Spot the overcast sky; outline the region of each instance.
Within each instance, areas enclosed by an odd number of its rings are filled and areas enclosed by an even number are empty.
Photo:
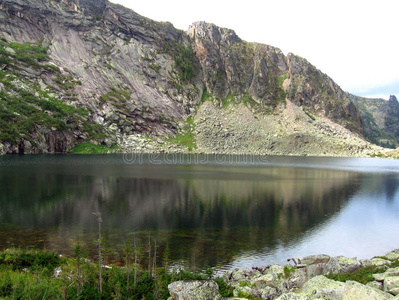
[[[205,21],[234,30],[243,40],[271,45],[279,48],[286,54],[290,52],[305,58],[323,72],[330,76],[344,90],[359,96],[390,98],[391,93],[399,97],[399,0],[393,0],[283,0],[249,0],[243,1],[209,0],[194,1],[180,0],[144,0],[140,1],[124,0],[110,0],[112,2],[121,4],[148,18],[158,21],[170,21],[176,28],[187,30],[190,24],[196,21]]]

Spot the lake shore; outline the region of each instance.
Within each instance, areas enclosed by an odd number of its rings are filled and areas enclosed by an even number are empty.
[[[369,259],[358,260],[354,258],[349,258],[341,256],[333,257],[326,255],[314,255],[305,257],[301,259],[288,259],[287,265],[271,265],[243,270],[237,269],[233,271],[227,271],[222,278],[232,289],[232,296],[224,299],[275,299],[282,300],[295,299],[299,300],[314,299],[399,299],[399,248],[380,256]],[[217,285],[208,283],[180,281],[168,285],[173,300],[186,299],[223,299],[218,291]]]
[[[77,243],[72,258],[64,257],[54,252],[39,250],[29,250],[11,249],[0,252],[0,295],[2,299],[28,298],[37,299],[91,299],[96,296],[105,299],[140,299],[144,296],[148,299],[190,299],[194,300],[211,299],[276,299],[280,300],[297,299],[399,299],[399,249],[391,251],[382,256],[359,260],[342,256],[332,257],[325,255],[313,255],[298,259],[289,259],[286,265],[278,265],[258,266],[251,269],[226,271],[221,277],[214,277],[210,269],[200,274],[182,270],[170,270],[167,256],[159,267],[152,266],[149,270],[135,264],[135,251],[125,251],[125,264],[103,265],[100,277],[98,262],[86,259],[83,248]]]

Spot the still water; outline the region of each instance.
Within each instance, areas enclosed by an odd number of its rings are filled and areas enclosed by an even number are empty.
[[[127,238],[140,246],[143,253],[142,264],[146,263],[149,239],[153,248],[156,240],[159,262],[166,245],[169,245],[171,261],[194,268],[216,267],[220,270],[284,263],[287,258],[300,257],[312,254],[344,255],[350,257],[366,258],[381,254],[399,247],[399,161],[379,159],[232,156],[117,155],[59,155],[37,156],[0,156],[0,250],[11,246],[53,249],[69,254],[77,240],[94,252],[98,226],[93,212],[100,211],[103,217],[102,230],[111,248],[120,252]],[[118,254],[111,254],[111,258],[118,259]]]

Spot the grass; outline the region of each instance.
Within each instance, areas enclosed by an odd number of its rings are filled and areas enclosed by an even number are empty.
[[[192,151],[192,150],[197,148],[193,131],[195,126],[193,117],[189,117],[186,121],[186,130],[176,133],[178,134],[174,137],[167,139],[167,142],[174,144],[176,144],[184,147],[188,149],[188,151]]]
[[[112,87],[110,91],[105,94],[101,95],[99,99],[101,104],[108,103],[106,102],[126,103],[126,101],[130,98],[131,94],[129,91],[122,90]]]
[[[86,142],[85,142],[76,146],[76,147],[69,151],[69,153],[74,154],[104,154],[112,152],[116,152],[119,150],[118,146],[114,146],[108,147],[104,145],[96,145]]]
[[[86,134],[90,139],[98,138],[104,136],[104,128],[88,121],[87,117],[89,113],[85,108],[76,108],[63,101],[76,99],[73,90],[76,84],[81,85],[81,81],[75,79],[71,76],[61,75],[59,68],[53,65],[46,63],[49,59],[47,52],[48,48],[39,43],[22,43],[8,42],[5,38],[0,38],[0,63],[3,67],[0,71],[0,81],[4,87],[0,92],[0,142],[18,143],[23,140],[29,141],[32,145],[36,145],[34,134],[41,127],[59,131],[79,130]],[[43,91],[38,83],[26,76],[29,68],[49,76],[54,84],[48,85]],[[68,92],[62,100],[56,96],[60,89]]]
[[[145,299],[149,300],[156,299],[169,299],[169,293],[167,287],[170,283],[179,280],[195,280],[214,279],[220,287],[220,292],[223,297],[231,296],[232,288],[220,278],[213,279],[212,272],[198,273],[193,273],[182,269],[180,270],[169,271],[163,266],[151,270],[147,270],[134,263],[134,258],[135,253],[139,255],[139,259],[145,254],[130,246],[125,246],[124,253],[125,265],[107,264],[111,267],[102,269],[102,293],[99,288],[99,275],[98,264],[87,259],[84,248],[77,244],[73,257],[60,257],[57,253],[43,250],[29,250],[13,249],[0,252],[0,299]],[[61,273],[56,278],[53,274],[56,268],[61,268]],[[130,266],[128,270],[126,263]]]
[[[226,98],[222,100],[222,108],[225,109],[227,109],[232,103],[233,105],[237,102],[235,102],[235,97],[231,94],[226,97]]]
[[[386,268],[379,266],[367,266],[359,269],[355,271],[350,273],[338,274],[330,274],[326,276],[327,278],[338,281],[343,282],[345,282],[349,280],[358,282],[362,284],[366,284],[375,280],[371,277],[375,274],[381,273],[385,272]],[[388,267],[393,268],[399,267],[399,259],[395,260],[393,260],[390,266]]]

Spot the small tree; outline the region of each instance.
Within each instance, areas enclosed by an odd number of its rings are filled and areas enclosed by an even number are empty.
[[[130,288],[129,283],[130,285],[130,264],[131,248],[131,244],[129,240],[127,239],[125,243],[124,250],[126,267],[127,275],[127,294],[129,294]]]
[[[93,212],[94,215],[97,216],[98,228],[98,234],[99,232],[98,241],[99,260],[99,289],[101,295],[102,293],[102,263],[101,244],[101,239],[102,241],[101,233],[101,224],[103,221],[101,212],[97,211],[98,212]]]
[[[166,272],[167,272],[170,266],[170,254],[169,243],[167,243],[163,254],[163,267],[164,267]]]
[[[82,250],[82,246],[79,241],[75,244],[74,251],[74,258],[76,259],[77,269],[77,297],[81,296],[80,295],[81,279],[81,260],[83,252]]]

